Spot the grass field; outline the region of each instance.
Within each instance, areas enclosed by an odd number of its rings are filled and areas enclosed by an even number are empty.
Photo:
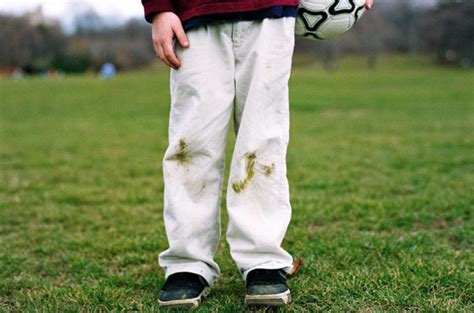
[[[304,263],[299,273],[289,281],[295,300],[284,312],[336,311],[399,311],[403,310],[470,311],[474,309],[474,72],[431,67],[427,61],[419,62],[401,58],[388,58],[372,73],[358,60],[343,61],[336,72],[325,72],[317,66],[295,67],[291,83],[291,136],[288,161],[293,217],[284,245],[295,257],[302,257]],[[55,81],[32,79],[21,81],[0,80],[0,311],[158,310],[157,295],[164,278],[157,264],[157,254],[167,246],[162,219],[163,184],[161,174],[161,159],[167,143],[168,87],[167,71],[162,67],[155,71],[125,74],[112,81],[104,81],[85,76]],[[247,310],[243,305],[244,285],[231,259],[223,235],[217,257],[223,273],[200,312],[241,312]],[[222,211],[224,231],[226,223],[225,202]]]

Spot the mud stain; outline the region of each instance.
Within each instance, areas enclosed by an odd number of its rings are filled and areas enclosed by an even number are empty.
[[[175,159],[180,165],[184,165],[190,162],[191,158],[188,151],[188,146],[184,139],[180,139],[179,141],[177,153],[173,155],[172,159]]]
[[[251,153],[250,153],[245,156],[245,166],[246,174],[245,178],[239,181],[233,183],[232,186],[233,190],[237,193],[241,193],[247,186],[254,176],[255,175],[255,171],[256,153],[255,152]]]
[[[204,195],[205,190],[207,186],[206,182],[204,181],[202,181],[199,189],[197,193],[196,192],[196,196],[201,197]]]
[[[270,165],[264,165],[263,168],[263,172],[266,177],[268,177],[273,174],[273,173],[275,169],[275,164],[273,163]]]

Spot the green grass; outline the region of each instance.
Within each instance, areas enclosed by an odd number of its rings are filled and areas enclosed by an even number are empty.
[[[416,62],[401,58],[386,58],[375,72],[368,71],[359,60],[343,61],[336,72],[326,72],[315,66],[295,67],[291,82],[291,135],[288,164],[293,210],[293,218],[284,245],[295,257],[303,257],[304,265],[290,283],[295,301],[284,311],[399,311],[403,310],[474,311],[474,220],[474,72],[430,67],[428,62]],[[167,72],[161,67],[158,71],[125,74],[110,82],[88,77],[71,77],[58,81],[31,79],[23,81],[0,80],[0,311],[157,310],[157,294],[164,277],[157,264],[157,254],[167,246],[162,219],[163,184],[161,174],[161,160],[166,144],[167,121],[169,110]],[[244,285],[229,255],[227,244],[223,236],[217,258],[223,272],[210,297],[199,311],[243,312]],[[227,224],[223,201],[223,232]]]

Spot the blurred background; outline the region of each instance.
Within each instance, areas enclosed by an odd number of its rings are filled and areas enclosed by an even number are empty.
[[[375,7],[351,31],[334,41],[297,40],[293,71],[290,79],[291,133],[287,159],[293,215],[283,246],[296,258],[304,259],[300,272],[290,281],[295,301],[285,312],[355,311],[360,312],[474,312],[474,187],[474,0],[375,0]],[[169,69],[156,58],[151,41],[150,26],[144,20],[140,0],[0,0],[0,312],[51,312],[158,311],[157,296],[164,277],[157,264],[157,254],[168,246],[163,225],[163,189],[161,161],[168,144],[169,92]],[[247,312],[243,304],[244,285],[231,258],[224,238],[227,221],[224,191],[221,204],[222,238],[215,257],[224,273],[200,312]],[[236,135],[230,127],[226,150],[227,176]]]
[[[3,0],[0,4],[0,75],[5,76],[22,73],[31,74],[54,70],[63,73],[80,73],[99,70],[105,63],[112,63],[120,70],[127,70],[145,67],[156,61],[150,38],[150,27],[143,19],[141,1],[82,1],[29,0],[25,1]],[[372,13],[368,14],[356,25],[356,29],[335,40],[318,42],[301,39],[297,40],[296,51],[297,55],[306,55],[311,61],[320,62],[328,69],[335,69],[339,58],[349,55],[361,55],[366,58],[368,67],[375,68],[381,54],[391,54],[422,55],[430,57],[434,64],[471,68],[474,60],[474,0],[377,0]]]

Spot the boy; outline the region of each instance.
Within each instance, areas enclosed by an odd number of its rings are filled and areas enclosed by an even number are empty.
[[[282,305],[291,300],[286,277],[292,266],[292,256],[280,246],[291,217],[288,181],[286,175],[286,154],[289,136],[288,82],[294,43],[294,26],[298,0],[174,0],[142,0],[147,21],[151,22],[154,47],[161,60],[170,67],[171,110],[169,128],[169,146],[163,159],[164,191],[164,218],[169,247],[159,255],[159,264],[165,271],[166,281],[160,290],[159,303],[164,306],[198,306],[221,271],[213,258],[218,245],[220,230],[219,206],[224,169],[225,142],[230,120],[233,114],[236,137],[227,191],[227,207],[229,218],[227,237],[233,259],[246,283],[245,304]]]

